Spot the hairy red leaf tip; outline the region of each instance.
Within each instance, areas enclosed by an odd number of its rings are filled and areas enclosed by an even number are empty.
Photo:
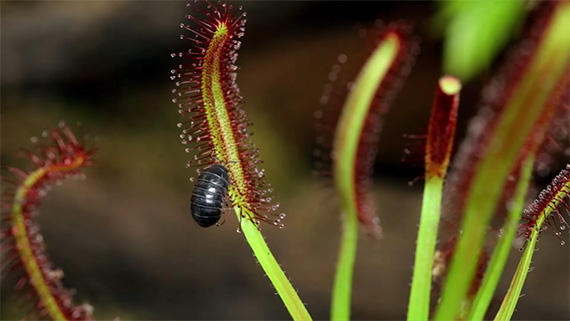
[[[228,194],[233,206],[238,206],[251,214],[254,221],[262,221],[281,227],[284,214],[277,215],[273,213],[279,205],[273,202],[272,189],[264,180],[265,172],[257,166],[262,162],[258,155],[258,150],[252,142],[250,128],[251,124],[241,106],[242,101],[236,81],[236,72],[238,68],[235,64],[241,43],[238,39],[243,36],[246,13],[228,3],[196,2],[192,5],[187,5],[193,9],[193,14],[185,16],[192,25],[181,24],[182,28],[192,33],[192,37],[182,35],[180,39],[189,40],[194,44],[194,48],[171,56],[184,58],[185,62],[172,71],[176,86],[173,90],[177,97],[173,101],[179,105],[179,112],[185,120],[177,125],[182,129],[181,139],[183,144],[193,143],[186,151],[195,155],[188,161],[187,167],[198,167],[219,163],[227,166],[231,183]],[[272,219],[269,215],[278,217]]]
[[[444,76],[439,80],[429,121],[426,148],[425,162],[426,164],[426,177],[444,177],[448,166],[453,144],[457,119],[457,114],[459,103],[459,93],[461,89],[461,83],[456,77],[450,76]]]
[[[570,227],[564,217],[560,209],[564,206],[568,215],[570,211],[568,203],[564,200],[570,198],[570,164],[567,164],[565,168],[554,178],[550,185],[545,188],[539,195],[537,199],[532,202],[524,211],[517,233],[518,237],[523,237],[528,240],[535,229],[538,228],[538,223],[540,220],[547,221],[551,216],[552,212],[556,212],[556,217],[551,222],[554,227],[554,233],[560,239],[562,244],[565,242],[560,238],[561,231]],[[560,223],[559,226],[556,222],[557,217]],[[546,225],[543,225],[542,229],[546,229]]]
[[[67,178],[83,178],[81,171],[84,167],[91,165],[94,149],[87,149],[81,140],[77,139],[70,128],[62,122],[58,128],[51,129],[42,133],[43,138],[51,140],[47,145],[34,137],[32,141],[36,146],[36,151],[23,151],[32,164],[32,170],[26,171],[11,167],[6,168],[11,175],[1,179],[8,184],[2,195],[2,223],[1,239],[2,249],[2,268],[3,276],[20,275],[16,288],[28,287],[37,299],[36,312],[41,317],[47,316],[52,319],[83,320],[92,319],[93,307],[87,304],[75,306],[72,299],[72,293],[64,288],[61,279],[64,273],[59,269],[54,269],[46,251],[46,247],[38,225],[33,219],[42,198],[53,185]]]

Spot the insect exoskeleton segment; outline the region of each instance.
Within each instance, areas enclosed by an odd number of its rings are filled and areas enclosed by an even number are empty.
[[[220,219],[222,213],[222,209],[225,203],[230,181],[228,170],[225,166],[218,164],[214,164],[203,169],[198,178],[194,187],[191,198],[191,214],[195,221],[202,227],[208,227],[217,223]]]

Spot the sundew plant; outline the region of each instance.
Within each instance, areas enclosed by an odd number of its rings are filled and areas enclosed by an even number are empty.
[[[438,12],[429,27],[443,35],[440,78],[421,84],[433,91],[433,97],[423,105],[430,110],[423,134],[399,133],[414,143],[405,150],[405,166],[420,166],[423,172],[416,184],[424,183],[420,212],[402,214],[418,221],[414,251],[384,258],[393,262],[406,255],[413,259],[409,282],[398,285],[408,291],[408,303],[400,313],[408,320],[509,320],[517,318],[516,306],[533,299],[533,292],[521,299],[531,265],[539,237],[565,245],[570,224],[570,161],[560,165],[555,159],[570,156],[570,1],[451,1],[438,3]],[[195,1],[183,8],[180,40],[188,49],[172,53],[172,114],[178,113],[177,135],[188,163],[176,164],[161,158],[162,165],[180,167],[180,175],[187,175],[187,214],[209,233],[234,233],[250,245],[259,274],[268,277],[267,295],[276,294],[293,320],[321,318],[311,311],[311,302],[303,300],[304,286],[284,272],[288,265],[304,263],[282,261],[271,250],[272,238],[264,236],[269,231],[286,231],[288,217],[311,215],[307,206],[289,207],[285,214],[264,167],[253,124],[248,116],[248,105],[239,88],[239,50],[248,45],[244,38],[248,17],[246,3]],[[359,240],[381,245],[393,242],[388,215],[395,215],[376,199],[374,191],[374,166],[385,141],[392,139],[381,134],[391,110],[408,108],[398,104],[398,95],[415,71],[414,64],[422,55],[422,40],[413,21],[377,21],[374,25],[361,27],[360,40],[368,55],[356,59],[340,51],[321,93],[315,93],[315,109],[302,111],[315,118],[315,171],[338,206],[327,214],[338,227],[337,259],[330,284],[329,315],[331,320],[355,319],[353,294],[359,291],[358,262],[366,262],[367,257],[357,255]],[[62,122],[32,138],[33,148],[20,153],[29,163],[25,169],[3,164],[1,247],[3,280],[15,280],[14,290],[24,297],[23,317],[59,320],[93,320],[98,311],[88,303],[77,304],[73,299],[74,291],[64,288],[64,272],[51,261],[37,221],[41,203],[51,188],[70,178],[84,178],[86,168],[97,166],[97,150],[106,140],[95,143],[79,133],[77,126]],[[480,74],[489,73],[465,136],[460,140],[457,131],[463,111],[462,91]],[[546,167],[554,173],[552,181],[539,193],[534,187]],[[187,273],[216,277],[188,266]],[[304,274],[317,276],[321,272],[308,265]],[[519,264],[513,270],[507,268],[509,256]],[[237,230],[227,228],[226,221],[236,221]],[[329,224],[314,224],[315,234]],[[391,276],[377,275],[380,285]],[[500,281],[511,284],[501,292]]]

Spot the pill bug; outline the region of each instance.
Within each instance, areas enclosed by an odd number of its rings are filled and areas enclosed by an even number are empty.
[[[217,223],[221,216],[222,208],[224,204],[230,182],[227,168],[219,164],[215,164],[205,168],[200,174],[194,187],[191,198],[191,214],[195,221],[202,227],[208,227]]]

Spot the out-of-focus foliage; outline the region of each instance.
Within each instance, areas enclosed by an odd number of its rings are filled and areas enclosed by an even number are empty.
[[[467,81],[472,78],[490,65],[495,57],[505,45],[521,24],[525,15],[525,1],[458,1],[440,1],[440,11],[433,22],[443,31],[444,39],[444,52],[443,73],[455,75],[463,81]]]

